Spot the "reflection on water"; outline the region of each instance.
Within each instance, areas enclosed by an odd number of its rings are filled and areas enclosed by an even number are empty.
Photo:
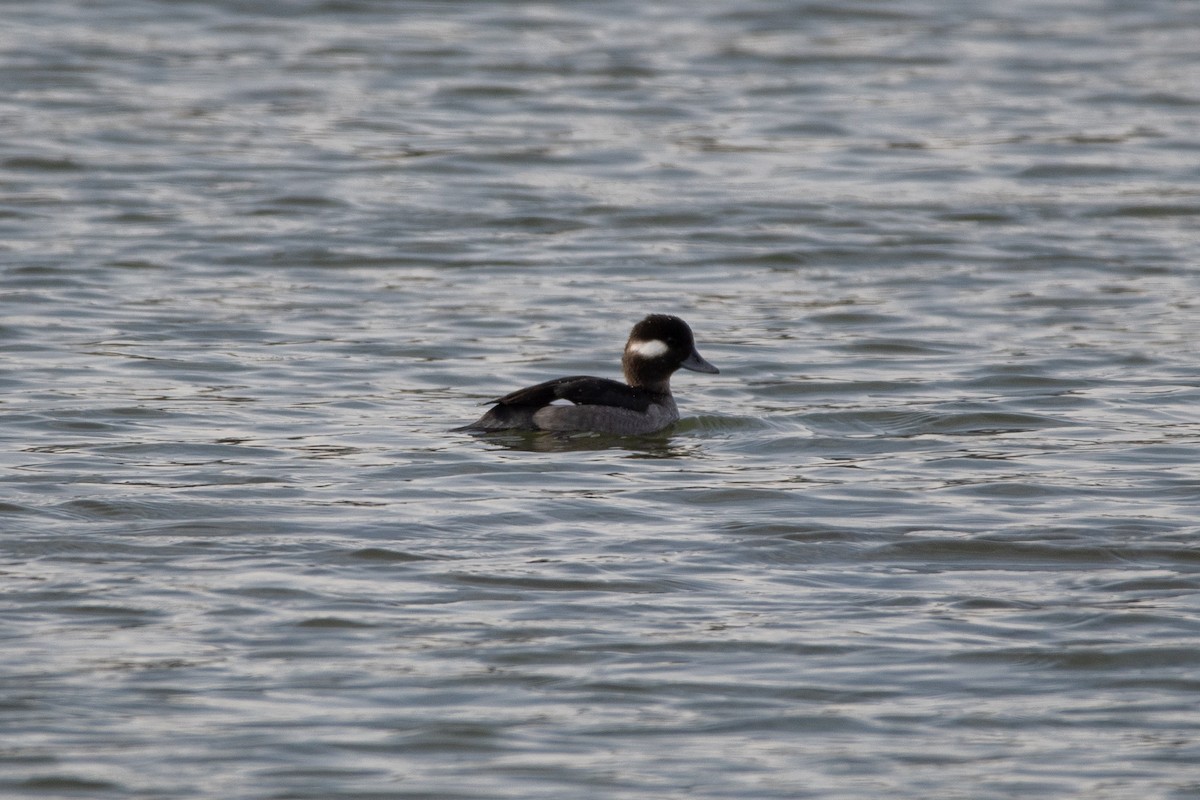
[[[680,458],[696,456],[701,446],[672,437],[673,428],[659,434],[646,436],[618,436],[585,432],[570,433],[531,431],[510,431],[469,435],[486,442],[489,446],[519,451],[542,452],[588,452],[619,451],[632,458]]]

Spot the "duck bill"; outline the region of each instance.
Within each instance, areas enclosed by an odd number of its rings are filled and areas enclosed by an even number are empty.
[[[689,355],[680,365],[683,368],[701,373],[718,374],[719,370],[714,366],[708,362],[694,349]]]

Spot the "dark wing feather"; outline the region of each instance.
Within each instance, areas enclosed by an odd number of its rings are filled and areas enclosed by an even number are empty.
[[[585,377],[585,378],[565,383],[559,387],[559,397],[581,405],[595,405],[617,407],[645,413],[649,407],[653,396],[644,390],[634,388],[614,380]]]
[[[540,407],[548,405],[556,399],[564,399],[579,405],[592,405],[613,406],[643,412],[649,407],[652,397],[650,393],[629,386],[614,380],[585,376],[572,376],[553,380],[515,391],[495,401],[499,405]]]

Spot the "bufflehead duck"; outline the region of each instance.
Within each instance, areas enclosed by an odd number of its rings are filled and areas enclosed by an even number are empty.
[[[679,414],[669,386],[670,377],[679,367],[698,372],[716,374],[720,371],[697,353],[692,331],[685,321],[675,316],[653,313],[633,326],[621,362],[626,383],[608,379],[586,376],[564,377],[515,391],[494,401],[495,405],[476,422],[455,430],[472,431],[533,430],[566,432],[581,431],[633,435],[657,432],[678,420]],[[556,401],[567,401],[571,404],[552,404]]]

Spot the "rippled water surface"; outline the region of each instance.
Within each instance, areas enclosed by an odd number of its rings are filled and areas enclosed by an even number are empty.
[[[1185,1],[698,3],[81,2],[6,3],[0,41],[0,585],[3,589],[0,793],[9,798],[1200,798],[1200,138],[1200,5]],[[628,327],[651,310],[684,315],[720,376],[680,373],[673,384],[685,419],[659,437],[453,434],[490,397],[561,374],[615,375]]]

